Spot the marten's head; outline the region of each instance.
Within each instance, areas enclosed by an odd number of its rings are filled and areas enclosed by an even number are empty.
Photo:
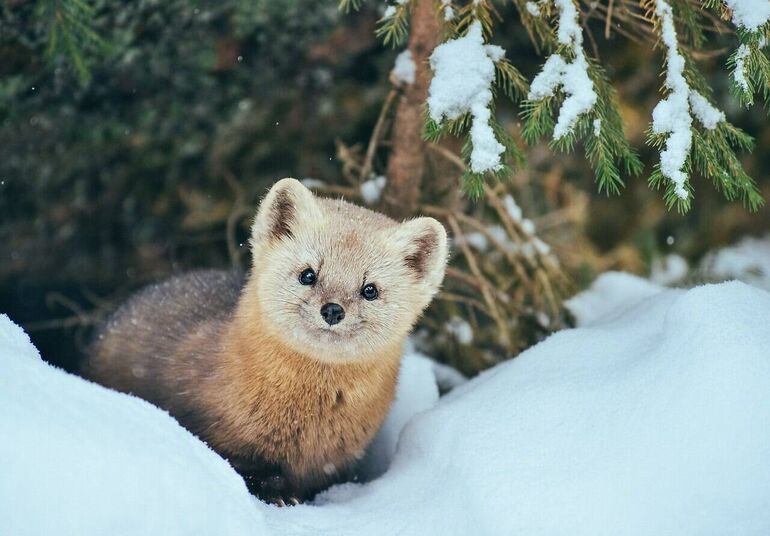
[[[256,300],[261,322],[266,330],[282,339],[293,349],[326,361],[348,361],[375,356],[385,347],[400,343],[436,293],[443,279],[448,249],[446,232],[437,220],[424,217],[398,223],[385,216],[340,200],[317,198],[299,182],[293,179],[283,179],[275,184],[261,203],[253,225],[251,242],[253,261],[249,287],[250,299]]]

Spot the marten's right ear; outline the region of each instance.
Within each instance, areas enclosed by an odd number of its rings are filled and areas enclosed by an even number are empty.
[[[298,181],[291,178],[284,178],[273,185],[261,203],[252,227],[252,242],[265,243],[276,240],[293,238],[296,227],[300,220],[311,221],[316,221],[320,213],[312,192]]]

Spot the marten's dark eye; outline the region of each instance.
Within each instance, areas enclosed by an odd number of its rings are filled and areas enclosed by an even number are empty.
[[[361,296],[369,301],[375,300],[378,296],[378,292],[377,287],[373,284],[369,283],[364,286],[361,291]]]
[[[308,268],[301,272],[299,278],[299,282],[303,285],[313,285],[316,281],[316,274],[313,269]]]

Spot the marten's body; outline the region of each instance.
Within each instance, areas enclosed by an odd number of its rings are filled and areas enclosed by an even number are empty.
[[[318,199],[294,180],[277,182],[259,209],[252,236],[253,266],[247,279],[234,273],[211,271],[193,272],[143,290],[121,307],[101,331],[84,371],[87,376],[107,386],[145,398],[166,410],[233,464],[262,496],[306,498],[342,476],[359,458],[381,424],[392,401],[404,339],[442,280],[446,254],[446,237],[439,223],[426,217],[400,224],[383,216],[343,202]]]

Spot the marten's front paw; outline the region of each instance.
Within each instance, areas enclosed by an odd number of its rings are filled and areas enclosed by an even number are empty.
[[[280,507],[289,506],[295,506],[301,504],[302,501],[298,498],[294,496],[272,496],[270,497],[261,497],[265,502],[276,505]]]
[[[283,477],[278,475],[259,478],[252,477],[246,480],[250,491],[256,495],[262,500],[270,504],[274,504],[281,507],[286,506],[295,506],[302,503],[300,496],[291,487],[287,480]]]

